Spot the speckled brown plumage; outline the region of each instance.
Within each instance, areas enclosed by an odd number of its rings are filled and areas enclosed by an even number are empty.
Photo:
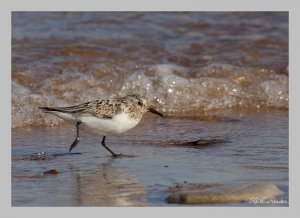
[[[42,107],[40,108],[46,111],[57,111],[66,113],[70,113],[79,115],[88,114],[101,118],[105,118],[110,119],[115,115],[122,112],[128,113],[130,117],[136,119],[140,120],[142,116],[148,109],[148,105],[147,101],[144,97],[137,95],[129,95],[124,97],[119,98],[115,98],[104,100],[96,100],[73,106],[67,107]]]

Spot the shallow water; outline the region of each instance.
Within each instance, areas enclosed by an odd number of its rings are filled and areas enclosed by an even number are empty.
[[[13,130],[12,135],[12,206],[73,206],[78,205],[85,206],[167,206],[165,199],[168,194],[168,188],[177,184],[190,183],[211,184],[234,184],[270,181],[279,187],[285,194],[282,198],[288,202],[288,114],[284,111],[273,111],[273,113],[237,114],[235,119],[224,121],[199,121],[191,119],[157,118],[153,115],[144,118],[137,128],[118,136],[107,138],[107,144],[113,151],[136,155],[138,157],[113,159],[105,149],[100,146],[101,138],[87,133],[81,132],[81,143],[69,154],[68,149],[75,136],[75,129],[71,126],[64,126],[52,128]],[[224,142],[200,148],[193,146],[178,146],[178,144],[199,139],[213,139],[224,139]],[[228,204],[232,206],[260,206],[245,202],[238,204]],[[52,175],[44,175],[43,173],[54,168],[59,173]]]

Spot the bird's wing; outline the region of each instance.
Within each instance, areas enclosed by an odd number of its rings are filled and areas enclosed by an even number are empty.
[[[117,114],[121,112],[121,104],[115,100],[113,99],[109,99],[111,100],[98,100],[91,102],[88,103],[80,113],[83,114],[90,114],[96,117],[105,118],[109,119],[113,117],[116,113]]]
[[[113,100],[96,100],[94,101],[88,102],[81,104],[73,106],[65,107],[39,107],[46,112],[56,111],[64,113],[74,114],[76,116],[80,116],[84,115],[97,117],[100,118],[105,118],[109,119],[113,117],[113,116],[121,111],[121,107],[119,103]]]

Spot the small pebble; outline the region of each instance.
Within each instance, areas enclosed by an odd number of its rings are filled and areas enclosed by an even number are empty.
[[[56,169],[53,169],[43,172],[44,175],[55,175],[59,173]]]

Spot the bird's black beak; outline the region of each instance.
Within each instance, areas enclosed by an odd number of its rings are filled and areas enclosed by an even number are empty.
[[[148,111],[158,115],[162,117],[164,117],[163,114],[162,114],[154,109],[150,107],[149,106]]]

